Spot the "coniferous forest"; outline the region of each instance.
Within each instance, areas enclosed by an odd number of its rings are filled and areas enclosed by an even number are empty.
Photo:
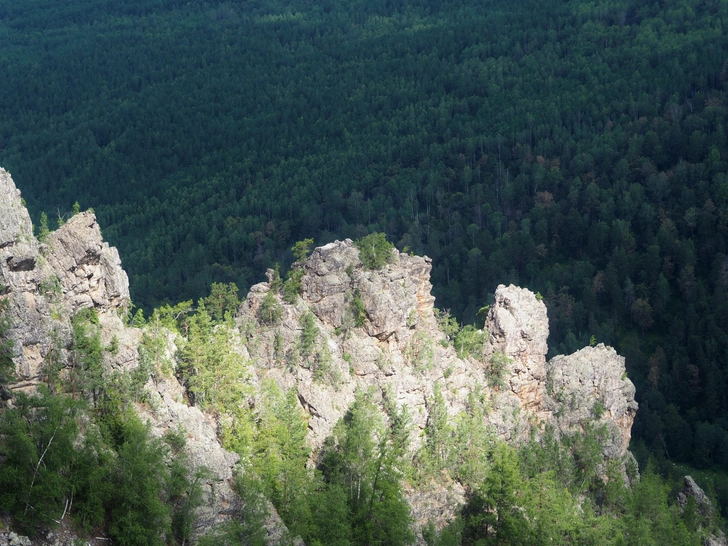
[[[499,283],[515,283],[539,292],[548,306],[553,354],[573,351],[594,341],[613,345],[625,358],[641,404],[633,432],[636,452],[720,475],[728,471],[728,146],[727,134],[728,4],[725,0],[608,0],[582,1],[428,0],[191,2],[176,0],[103,1],[0,0],[0,164],[12,173],[40,230],[70,215],[75,200],[96,210],[106,240],[120,249],[136,306],[147,308],[206,295],[212,282],[234,282],[243,293],[276,263],[289,267],[294,242],[311,237],[317,244],[382,231],[400,249],[432,257],[436,304],[469,325]],[[332,454],[332,483],[339,463]]]

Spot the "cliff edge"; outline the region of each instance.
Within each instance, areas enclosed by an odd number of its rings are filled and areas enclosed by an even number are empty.
[[[453,422],[472,407],[474,397],[483,402],[483,426],[507,442],[516,443],[550,434],[572,436],[600,426],[606,433],[601,436],[602,459],[623,463],[629,458],[628,445],[636,408],[634,384],[626,377],[624,359],[603,344],[546,361],[549,326],[546,307],[533,292],[513,286],[499,286],[482,328],[452,329],[452,319],[435,309],[430,280],[431,259],[393,251],[389,261],[380,270],[365,267],[356,244],[347,239],[316,248],[306,260],[295,265],[301,285],[294,297],[284,297],[274,271],[268,271],[268,281],[253,285],[235,317],[241,345],[229,348],[251,364],[254,385],[271,380],[284,389],[294,388],[308,421],[312,466],[324,443],[361,391],[371,392],[386,422],[386,407],[406,407],[415,431],[407,450],[415,458],[438,403]],[[34,239],[30,217],[9,174],[0,168],[0,296],[8,301],[16,380],[4,387],[6,405],[12,405],[14,392],[34,390],[46,380],[46,367],[53,358],[61,363],[61,377],[71,369],[72,316],[89,307],[98,313],[102,343],[116,348],[103,354],[104,373],[139,368],[143,332],[122,320],[130,308],[128,280],[117,251],[104,242],[93,212],[76,214],[41,243]],[[192,398],[173,374],[152,373],[145,386],[149,402],[135,407],[159,437],[173,430],[186,430],[186,450],[191,465],[213,471],[204,483],[205,501],[198,511],[196,530],[198,534],[236,515],[241,501],[232,490],[233,472],[240,457],[221,448],[221,422],[189,402]],[[447,522],[465,501],[465,486],[454,481],[405,488],[417,526],[433,521],[438,527]],[[176,369],[179,339],[169,331],[164,346],[164,358]],[[281,522],[269,521],[269,537],[281,536]]]

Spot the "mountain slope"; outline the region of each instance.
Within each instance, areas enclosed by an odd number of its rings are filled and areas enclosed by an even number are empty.
[[[470,469],[479,452],[467,453],[459,432],[462,423],[476,415],[468,434],[484,433],[485,448],[499,437],[516,445],[537,438],[578,438],[600,429],[593,471],[604,475],[611,460],[624,470],[631,457],[627,449],[635,412],[634,387],[626,376],[623,359],[603,344],[546,362],[548,323],[545,306],[534,293],[515,287],[499,286],[482,330],[452,328],[452,319],[437,314],[430,291],[431,260],[388,250],[379,269],[367,267],[363,252],[349,240],[320,247],[293,268],[294,291],[269,270],[269,282],[255,285],[233,317],[223,318],[223,298],[202,300],[195,314],[189,304],[158,310],[141,330],[123,323],[129,307],[128,282],[116,250],[104,243],[93,213],[79,213],[40,243],[33,237],[29,216],[9,175],[0,170],[0,259],[0,271],[10,328],[6,335],[13,343],[14,380],[3,384],[3,419],[9,419],[30,400],[75,400],[86,404],[85,432],[74,441],[84,443],[98,434],[123,462],[130,424],[137,422],[150,433],[149,446],[162,437],[170,446],[168,456],[196,472],[181,497],[165,497],[175,509],[189,505],[195,514],[188,537],[199,537],[229,522],[251,521],[255,501],[234,484],[233,470],[242,455],[243,474],[264,470],[257,457],[270,457],[275,441],[262,453],[266,420],[287,420],[286,434],[301,430],[298,473],[306,474],[306,466],[326,464],[331,438],[342,438],[341,426],[357,408],[367,408],[370,424],[380,421],[391,428],[403,417],[402,441],[392,467],[398,482],[410,471],[403,494],[410,507],[413,527],[420,541],[427,524],[442,528],[457,515],[485,468]],[[287,532],[273,510],[268,510],[268,540],[285,540]],[[69,497],[63,492],[47,500],[65,515]],[[122,544],[127,531],[118,521],[106,530]],[[449,478],[440,482],[431,471],[448,473]],[[76,510],[84,510],[84,498],[76,498]],[[6,457],[12,457],[12,444],[4,444]],[[285,516],[292,508],[279,498]],[[48,452],[54,437],[41,442]],[[114,514],[114,500],[107,500],[109,512]],[[36,472],[46,454],[38,454]],[[285,400],[274,392],[293,394]],[[200,499],[190,505],[194,490]]]

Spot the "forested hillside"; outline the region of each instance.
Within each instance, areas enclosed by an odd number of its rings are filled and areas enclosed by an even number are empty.
[[[433,257],[436,303],[469,324],[498,284],[512,282],[541,292],[549,308],[553,352],[570,352],[594,340],[613,345],[624,355],[641,404],[634,435],[661,458],[728,471],[728,249],[728,146],[725,135],[728,3],[716,0],[665,1],[648,5],[640,1],[471,1],[234,2],[0,0],[0,164],[12,172],[38,224],[43,210],[54,223],[78,202],[97,211],[106,239],[120,248],[136,304],[145,307],[204,295],[212,282],[235,282],[243,292],[273,263],[290,264],[292,242],[310,237],[318,243],[382,230],[400,248]]]

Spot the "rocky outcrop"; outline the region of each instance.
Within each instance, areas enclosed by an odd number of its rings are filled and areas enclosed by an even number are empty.
[[[274,380],[283,388],[295,387],[301,405],[309,416],[309,439],[314,458],[359,391],[368,390],[381,407],[386,422],[385,406],[407,406],[413,427],[410,450],[413,456],[421,445],[430,414],[436,384],[452,421],[468,408],[469,398],[476,391],[488,407],[484,425],[508,442],[518,442],[550,429],[561,435],[573,435],[596,423],[608,431],[601,450],[605,459],[625,459],[635,412],[634,387],[626,376],[623,359],[603,344],[547,361],[548,318],[545,305],[533,292],[513,286],[498,286],[483,329],[473,334],[477,343],[458,350],[439,326],[430,284],[431,260],[394,251],[390,261],[379,271],[365,268],[354,243],[346,239],[315,249],[307,260],[295,266],[302,272],[300,295],[293,304],[283,301],[272,270],[268,282],[253,285],[236,318],[242,337],[239,347],[230,348],[255,363],[255,381]],[[103,352],[106,371],[131,369],[139,365],[141,331],[126,327],[120,317],[129,306],[128,280],[116,250],[103,241],[94,213],[78,213],[39,245],[33,236],[31,221],[10,176],[0,169],[0,282],[4,287],[1,296],[10,300],[17,381],[9,390],[33,389],[42,380],[42,370],[51,352],[67,362],[71,338],[70,317],[85,307],[98,310],[102,343],[116,350]],[[184,389],[170,373],[158,373],[145,385],[151,402],[137,409],[159,437],[172,431],[185,431],[187,456],[192,467],[212,469],[204,485],[207,501],[199,513],[198,533],[228,518],[241,507],[230,485],[238,457],[222,449],[217,434],[221,423],[187,404]],[[406,489],[416,522],[443,525],[464,501],[466,491],[464,485],[454,482]],[[167,341],[167,359],[173,360],[176,340],[171,333]],[[271,519],[270,537],[278,536],[282,524]],[[303,343],[304,329],[315,341]]]
[[[703,546],[728,546],[728,540],[722,530],[713,523],[714,508],[710,499],[702,489],[698,485],[691,476],[684,476],[683,481],[684,483],[683,488],[677,495],[678,506],[681,514],[687,509],[690,502],[694,502],[695,515],[697,519],[697,531],[703,533]]]
[[[39,253],[37,241],[34,237],[30,217],[27,210],[24,206],[19,192],[8,172],[0,168],[0,287],[2,295],[9,302],[9,312],[13,319],[11,329],[9,333],[14,343],[14,360],[16,364],[16,375],[20,381],[10,387],[17,389],[32,388],[39,380],[39,371],[52,344],[50,332],[58,333],[63,330],[63,326],[51,318],[51,311],[48,301],[41,295],[43,278],[39,264]]]
[[[138,348],[142,338],[142,331],[125,326],[121,318],[130,305],[128,279],[116,249],[104,242],[94,214],[89,211],[75,215],[39,245],[34,237],[30,218],[10,175],[0,168],[0,296],[9,300],[12,326],[9,333],[13,343],[16,381],[3,387],[3,392],[33,391],[43,379],[43,370],[51,354],[68,366],[71,346],[71,317],[83,308],[95,308],[98,313],[102,346],[116,348],[102,352],[106,373],[137,368],[140,359]],[[186,439],[185,450],[192,469],[207,468],[202,484],[206,502],[198,511],[197,534],[239,513],[240,500],[232,489],[233,473],[239,457],[222,449],[217,437],[217,423],[198,409],[185,404],[184,389],[173,376],[157,374],[145,386],[151,402],[148,406],[137,406],[138,413],[151,424],[153,433],[159,436],[175,430],[184,431]],[[0,545],[5,538],[13,544],[25,538],[0,534]],[[75,537],[67,533],[67,540],[52,542],[60,544],[72,543]],[[175,346],[170,338],[167,356],[171,359]],[[3,396],[0,405],[13,403],[12,396]]]
[[[581,431],[586,423],[596,427],[602,424],[607,427],[608,439],[602,446],[604,458],[618,459],[626,455],[631,435],[631,429],[638,406],[634,399],[636,387],[627,379],[624,359],[611,348],[600,344],[594,347],[587,347],[571,355],[554,357],[548,364],[547,377],[547,390],[549,394],[545,405],[553,415],[558,430],[568,433],[576,429]]]
[[[48,235],[47,242],[39,245],[34,237],[30,217],[9,174],[0,168],[0,282],[4,287],[5,297],[9,299],[13,324],[10,334],[14,342],[17,383],[11,387],[17,389],[32,389],[40,380],[40,375],[46,359],[54,348],[62,353],[70,342],[70,317],[83,307],[95,307],[101,315],[118,313],[130,304],[127,275],[122,269],[118,251],[102,241],[101,232],[92,212],[77,214],[56,231]]]
[[[31,219],[21,199],[20,194],[8,172],[0,168],[0,229],[0,257],[2,261],[0,268],[2,272],[0,278],[3,284],[8,284],[8,272],[15,272],[26,271],[35,267],[35,262],[37,255],[37,242],[33,236]]]
[[[429,279],[431,264],[429,259],[394,252],[392,262],[378,271],[366,270],[359,259],[358,250],[349,239],[315,249],[303,266],[301,297],[296,304],[287,304],[277,293],[275,297],[282,310],[280,323],[269,325],[261,315],[263,301],[271,288],[270,282],[253,285],[241,308],[238,320],[243,330],[254,332],[247,345],[251,357],[257,362],[261,378],[273,378],[284,388],[296,387],[301,403],[309,414],[310,443],[315,450],[319,448],[352,402],[358,389],[375,388],[381,401],[383,392],[394,393],[396,405],[406,404],[411,411],[414,425],[423,430],[427,419],[426,403],[435,382],[445,382],[450,390],[459,393],[451,399],[453,416],[463,409],[470,387],[480,381],[476,367],[457,360],[454,349],[442,346],[445,336],[437,329]],[[302,317],[309,312],[313,315],[317,333],[317,347],[312,355],[300,355],[298,349],[302,328]],[[362,314],[357,327],[354,309],[355,298],[361,306]],[[322,360],[326,360],[327,371],[322,379],[316,370]],[[299,363],[292,372],[290,362]]]
[[[305,274],[302,280],[302,297],[323,324],[337,328],[344,326],[347,318],[347,305],[351,305],[354,292],[361,299],[366,317],[362,326],[367,335],[383,341],[411,326],[416,318],[433,318],[434,298],[430,293],[432,287],[430,283],[431,260],[427,258],[396,253],[392,263],[377,271],[366,270],[361,264],[358,251],[351,240],[337,241],[315,249],[305,264]]]
[[[529,290],[512,286],[500,285],[495,292],[494,300],[485,323],[485,328],[489,335],[490,346],[494,352],[499,352],[509,357],[512,363],[508,380],[509,388],[519,399],[524,408],[539,410],[543,407],[543,387],[546,374],[547,337],[549,333],[546,306]]]
[[[83,212],[72,217],[56,231],[50,233],[42,252],[46,259],[48,272],[57,278],[64,296],[62,301],[65,309],[71,315],[83,308],[94,307],[101,312],[128,306],[130,301],[128,277],[121,267],[121,261],[117,249],[109,246],[102,238],[99,226],[93,212]]]
[[[17,533],[11,532],[3,533],[5,532],[0,532],[0,546],[31,546],[32,544],[31,540],[26,536],[18,535]]]
[[[242,330],[250,332],[248,346],[251,358],[257,362],[260,379],[274,379],[284,388],[296,387],[302,407],[309,413],[309,442],[315,454],[354,399],[356,391],[374,389],[377,401],[406,405],[416,429],[425,430],[435,383],[440,385],[449,414],[453,419],[467,407],[468,395],[475,391],[485,392],[490,404],[486,424],[506,441],[517,442],[551,429],[559,435],[574,435],[596,420],[607,427],[602,456],[622,460],[626,457],[631,427],[637,407],[632,383],[626,377],[624,359],[603,344],[546,362],[548,329],[547,308],[533,292],[513,286],[498,286],[485,323],[483,344],[458,357],[450,339],[438,328],[430,282],[431,261],[425,257],[414,257],[394,251],[391,261],[380,270],[367,270],[360,261],[356,246],[349,239],[320,247],[302,264],[301,295],[294,304],[287,304],[279,294],[273,294],[281,316],[279,323],[264,320],[263,301],[271,296],[273,275],[269,273],[269,282],[253,286],[237,317]],[[410,488],[406,493],[416,519],[421,525],[430,520],[442,525],[464,499],[463,487],[454,483],[449,486]],[[317,333],[316,349],[306,356],[299,353],[304,316],[311,312]],[[495,360],[503,367],[503,377],[494,382]],[[419,449],[423,434],[413,434],[412,451]],[[328,376],[316,372],[323,361],[329,368]]]
[[[703,516],[711,516],[713,512],[713,507],[710,499],[694,480],[691,476],[684,476],[683,481],[683,488],[678,494],[677,498],[679,507],[681,512],[685,510],[690,499],[694,500],[697,513]]]

